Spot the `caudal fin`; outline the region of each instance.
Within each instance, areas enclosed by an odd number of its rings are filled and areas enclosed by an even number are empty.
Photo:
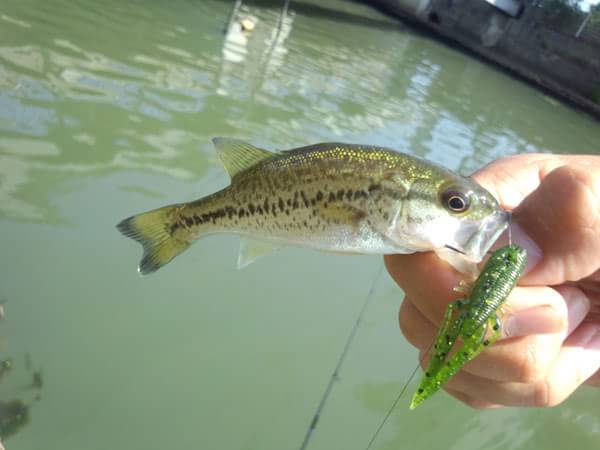
[[[162,208],[130,217],[124,220],[117,225],[118,230],[123,234],[139,242],[143,247],[143,255],[138,268],[139,273],[144,275],[154,272],[170,261],[176,256],[190,246],[190,242],[185,240],[177,239],[172,236],[171,228],[174,218],[175,205]]]

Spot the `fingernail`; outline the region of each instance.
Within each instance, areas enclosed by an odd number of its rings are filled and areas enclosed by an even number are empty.
[[[502,331],[503,335],[507,338],[519,336],[521,335],[520,331],[521,325],[517,316],[511,315],[506,317],[505,317],[502,323]]]
[[[517,313],[508,315],[504,317],[502,325],[502,333],[506,338],[536,334],[542,334],[555,333],[565,329],[564,318],[558,317],[556,311],[549,306],[540,306],[524,310]]]
[[[596,348],[600,348],[600,326],[596,326],[594,330],[590,332],[590,334],[588,338],[584,340],[583,345],[584,347],[588,346]],[[592,344],[593,342],[593,345],[589,345]]]
[[[528,236],[521,226],[517,223],[512,223],[510,231],[513,245],[515,244],[525,249],[527,253],[527,264],[524,273],[528,273],[542,259],[542,252],[540,248],[533,239]]]
[[[568,315],[567,335],[570,335],[574,329],[578,327],[587,315],[590,309],[590,303],[587,297],[577,288],[567,287],[556,288],[563,296],[566,299]]]
[[[590,307],[589,301],[585,295],[577,288],[565,286],[555,288],[564,299],[564,307],[559,308],[549,305],[537,306],[511,314],[506,315],[503,320],[502,330],[504,337],[509,337],[524,336],[534,334],[563,333],[565,337],[571,334],[574,329],[578,327],[588,314]]]

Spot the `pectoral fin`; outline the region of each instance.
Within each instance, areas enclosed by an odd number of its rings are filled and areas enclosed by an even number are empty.
[[[380,182],[381,188],[385,189],[389,192],[393,192],[396,198],[404,198],[408,195],[410,191],[411,183],[406,177],[400,174],[396,169],[390,169],[383,172]]]
[[[240,244],[238,260],[238,269],[244,268],[259,258],[268,254],[281,247],[281,245],[275,244],[268,242],[256,240],[241,236],[240,239]]]

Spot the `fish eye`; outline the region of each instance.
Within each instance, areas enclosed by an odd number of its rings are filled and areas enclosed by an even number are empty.
[[[462,192],[452,188],[448,188],[443,192],[441,197],[443,204],[446,208],[452,212],[459,213],[466,211],[470,206],[470,196]]]

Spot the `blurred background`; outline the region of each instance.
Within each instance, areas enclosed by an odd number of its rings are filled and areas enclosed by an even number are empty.
[[[169,1],[1,0],[0,11],[0,307],[0,436],[8,450],[176,449],[275,450],[299,448],[347,338],[365,302],[369,303],[308,448],[362,450],[416,365],[416,354],[398,330],[397,313],[403,294],[384,272],[381,257],[327,255],[300,248],[286,248],[242,270],[236,270],[238,238],[224,235],[206,238],[154,276],[140,277],[135,270],[142,250],[113,227],[126,216],[173,202],[192,200],[226,186],[228,179],[209,141],[212,136],[236,137],[269,149],[285,149],[322,141],[339,141],[386,146],[428,158],[466,175],[499,156],[525,152],[599,153],[600,128],[593,116],[429,33],[427,29],[390,17],[364,3],[338,0],[293,0],[285,10],[283,1],[173,0]],[[408,411],[409,394],[400,403],[373,448],[382,449],[509,449],[592,448],[598,445],[600,391],[584,387],[564,404],[551,410],[504,409],[480,413],[439,394],[413,412]]]

